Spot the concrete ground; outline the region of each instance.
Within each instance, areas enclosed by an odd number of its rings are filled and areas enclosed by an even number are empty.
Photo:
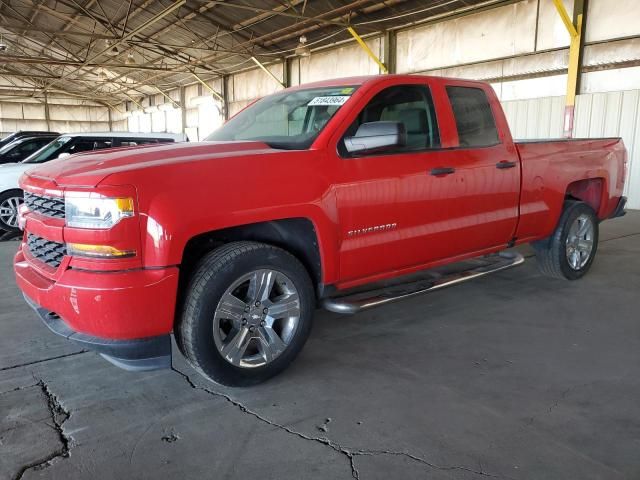
[[[10,265],[17,241],[0,243],[0,478],[74,479],[243,478],[278,479],[478,479],[485,477],[516,479],[639,479],[640,471],[640,212],[603,224],[599,254],[590,274],[578,283],[550,280],[539,275],[533,258],[520,267],[449,289],[348,318],[319,311],[312,336],[296,363],[287,372],[263,385],[249,389],[225,389],[203,380],[175,354],[173,370],[144,373],[128,373],[50,333],[24,303],[15,286]]]

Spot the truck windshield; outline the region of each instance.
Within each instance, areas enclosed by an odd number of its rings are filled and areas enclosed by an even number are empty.
[[[308,149],[331,118],[356,90],[356,86],[338,86],[290,91],[265,97],[239,113],[205,139],[207,141],[233,141],[244,140],[264,142],[273,148],[293,150]]]
[[[56,139],[35,152],[24,160],[22,163],[42,163],[57,157],[56,153],[68,142],[71,140],[71,137],[63,136]]]

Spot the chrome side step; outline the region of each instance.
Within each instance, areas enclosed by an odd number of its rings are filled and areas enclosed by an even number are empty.
[[[362,292],[350,294],[338,297],[327,298],[322,301],[323,308],[332,312],[344,314],[353,314],[389,303],[434,291],[522,264],[525,259],[520,253],[509,251],[475,259],[476,264],[463,270],[442,274],[436,274],[427,279],[421,279],[408,283],[404,283]]]

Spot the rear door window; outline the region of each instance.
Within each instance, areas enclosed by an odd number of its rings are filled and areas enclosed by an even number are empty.
[[[99,138],[94,140],[93,150],[99,150],[108,148],[112,148],[114,146],[111,138]]]
[[[96,137],[94,138],[82,137],[77,139],[69,145],[63,150],[61,152],[72,154],[95,150],[110,148],[112,147],[113,143],[111,138],[104,138]]]
[[[494,117],[486,93],[481,88],[451,86],[446,87],[449,100],[451,104],[455,118],[458,134],[460,147],[481,147],[494,145],[499,143],[499,139]]]
[[[65,153],[73,154],[93,150],[94,144],[94,140],[86,138],[80,138],[71,143],[66,146],[67,147],[60,152]]]
[[[153,138],[124,138],[121,140],[116,140],[119,144],[116,146],[125,147],[132,147],[142,145],[155,144],[165,140],[163,139],[161,140]]]

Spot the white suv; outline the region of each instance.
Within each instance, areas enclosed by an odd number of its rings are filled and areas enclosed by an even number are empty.
[[[23,162],[0,165],[0,236],[5,232],[18,232],[18,209],[23,200],[23,194],[18,185],[19,179],[24,172],[38,164],[55,159],[64,158],[73,154],[83,152],[108,148],[127,147],[157,143],[188,141],[187,137],[182,134],[110,132],[106,133],[83,133],[65,134],[60,136],[28,157]]]

